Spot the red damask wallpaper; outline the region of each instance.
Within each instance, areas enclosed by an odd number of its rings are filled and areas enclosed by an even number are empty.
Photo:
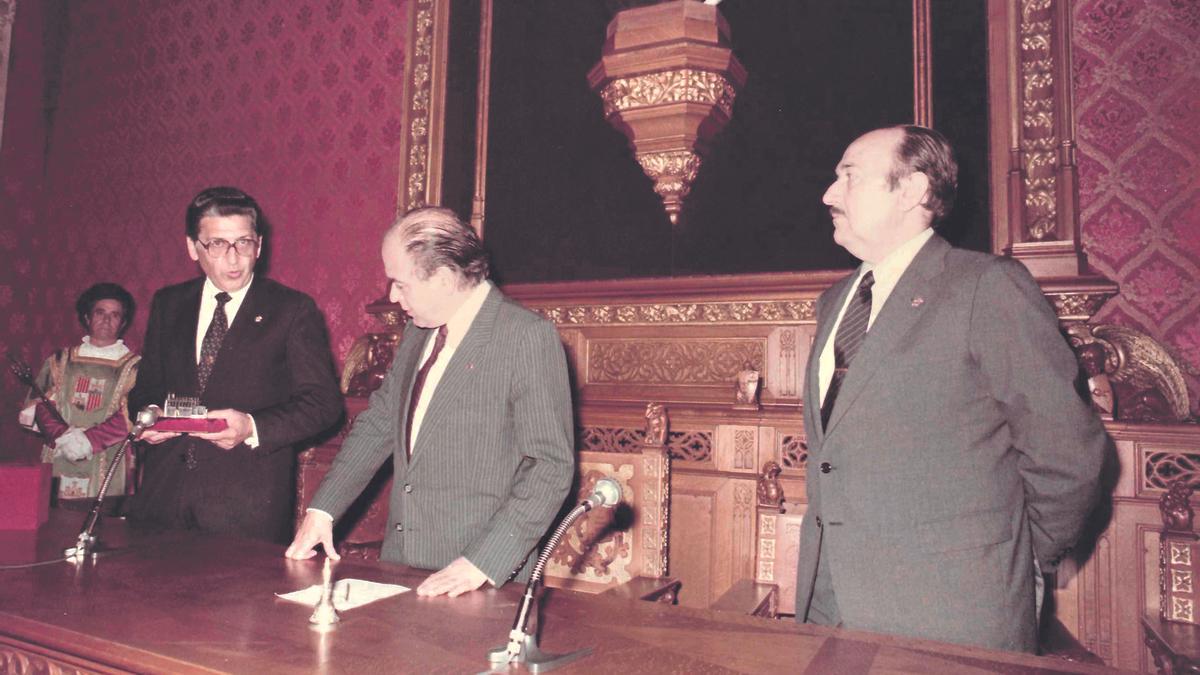
[[[1095,320],[1138,328],[1165,344],[1185,370],[1194,415],[1200,408],[1200,131],[1200,3],[1195,0],[1084,0],[1073,3],[1073,50],[1083,244],[1093,268],[1121,285],[1120,295],[1107,303]]]
[[[126,341],[139,347],[153,290],[198,273],[184,248],[183,212],[192,195],[208,185],[231,184],[247,190],[261,202],[274,230],[268,240],[270,277],[312,294],[326,315],[335,355],[341,361],[355,337],[372,326],[361,307],[383,294],[384,278],[378,253],[379,237],[396,209],[407,0],[217,0],[188,2],[95,0],[60,4],[65,29],[60,71],[44,73],[51,85],[44,90],[35,75],[9,84],[10,113],[14,100],[32,101],[33,114],[5,125],[3,220],[16,216],[15,226],[4,225],[0,253],[15,260],[12,271],[0,278],[0,349],[12,349],[37,363],[54,348],[77,341],[80,333],[71,309],[79,291],[102,278],[124,284],[139,302],[139,313]],[[6,375],[0,410],[15,411],[21,392]],[[46,11],[33,1],[19,3],[17,23]],[[53,62],[35,42],[18,55],[32,62]],[[37,155],[45,147],[44,176]],[[39,116],[47,129],[39,139]]]

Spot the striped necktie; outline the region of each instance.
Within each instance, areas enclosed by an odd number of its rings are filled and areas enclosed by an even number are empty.
[[[872,299],[871,288],[874,284],[873,271],[868,271],[862,278],[850,303],[847,307],[837,331],[834,344],[835,368],[821,408],[822,428],[827,427],[829,419],[841,386],[849,367],[866,336],[871,311]]]

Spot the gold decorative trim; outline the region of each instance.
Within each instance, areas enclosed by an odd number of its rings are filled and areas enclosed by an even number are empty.
[[[1024,218],[1028,239],[1033,241],[1054,240],[1057,221],[1057,146],[1053,36],[1053,15],[1052,0],[1022,0],[1020,31],[1020,74],[1022,85],[1021,116],[1022,133],[1020,145],[1025,187]]]
[[[760,371],[765,360],[765,345],[762,340],[726,339],[680,341],[656,339],[623,340],[591,340],[588,344],[586,380],[587,384],[613,384],[728,385],[747,364]]]
[[[778,515],[760,510],[758,514],[759,524],[756,580],[760,582],[771,583],[775,582],[774,565],[777,555],[775,534],[777,526]]]
[[[1113,293],[1067,292],[1061,293],[1046,293],[1046,297],[1050,300],[1060,321],[1086,321],[1096,314],[1107,300],[1112,297]]]
[[[692,183],[695,179],[702,160],[696,153],[685,150],[672,151],[639,153],[635,156],[644,172],[654,183],[654,190],[662,199],[669,211],[673,208],[677,211],[681,208],[683,199],[689,192]]]
[[[792,301],[763,301],[635,304],[613,304],[530,307],[557,325],[645,325],[668,324],[773,324],[815,321],[815,300],[796,300]]]
[[[440,195],[441,136],[442,132],[445,82],[445,51],[448,39],[448,22],[445,17],[447,0],[413,0],[409,16],[410,28],[404,86],[404,128],[406,133],[402,143],[400,181],[398,192],[399,210],[403,212],[439,201]]]
[[[717,106],[727,118],[731,116],[736,90],[731,82],[720,73],[685,68],[676,70],[659,72],[615,79],[600,91],[606,118],[631,109],[676,103],[700,103]]]
[[[645,563],[645,575],[660,577],[668,574],[670,506],[670,457],[664,450],[653,455],[648,454],[643,457],[646,478],[644,485],[644,504],[658,504],[657,509],[647,508],[641,509],[643,516],[643,551]],[[655,523],[655,513],[659,514]]]

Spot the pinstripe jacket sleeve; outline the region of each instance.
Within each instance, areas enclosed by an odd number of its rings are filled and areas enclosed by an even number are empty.
[[[524,567],[530,553],[553,522],[574,478],[573,429],[570,388],[562,345],[553,325],[492,289],[468,332],[451,357],[431,398],[409,461],[404,448],[408,399],[422,349],[430,331],[409,324],[385,384],[372,396],[369,409],[360,415],[311,505],[340,517],[390,455],[395,469],[382,559],[435,570],[463,555],[499,586]]]

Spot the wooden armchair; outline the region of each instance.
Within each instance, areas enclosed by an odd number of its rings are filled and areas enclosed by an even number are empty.
[[[599,479],[610,476],[622,486],[623,502],[611,509],[597,509],[578,520],[563,538],[545,566],[545,582],[547,586],[594,593],[605,593],[675,604],[682,583],[667,576],[669,509],[670,463],[666,447],[667,421],[665,408],[652,402],[647,407],[647,429],[645,439],[633,452],[581,451],[579,459],[578,497],[582,499],[590,495]]]
[[[713,609],[741,612],[767,618],[795,615],[796,572],[799,553],[800,529],[804,516],[804,505],[785,502],[778,478],[782,470],[778,463],[772,460],[765,463],[758,479],[754,541],[755,551],[754,578],[739,580],[713,605]]]

